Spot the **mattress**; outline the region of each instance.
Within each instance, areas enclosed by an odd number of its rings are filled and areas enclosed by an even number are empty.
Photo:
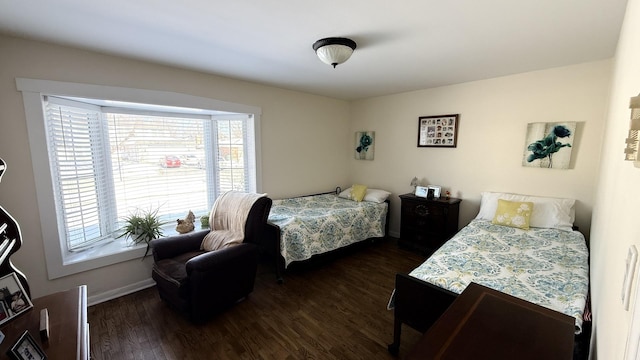
[[[491,221],[475,219],[461,230],[434,253],[429,259],[412,271],[409,275],[456,293],[460,294],[472,281],[525,300],[574,317],[576,322],[576,333],[581,333],[584,311],[589,287],[588,251],[584,237],[580,232],[545,228],[532,228],[525,230],[492,224]]]
[[[291,262],[306,260],[315,255],[328,252],[366,239],[385,236],[385,223],[388,204],[364,201],[360,202],[342,198],[332,194],[324,194],[302,197],[274,200],[271,209],[268,220],[279,227],[281,232],[280,243],[280,250],[287,267]]]

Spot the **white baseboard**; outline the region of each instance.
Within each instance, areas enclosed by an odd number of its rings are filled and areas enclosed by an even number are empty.
[[[398,231],[391,231],[390,229],[389,234],[390,236],[395,238],[399,238],[400,236],[400,232]]]
[[[107,291],[102,293],[93,295],[88,297],[88,306],[96,305],[100,303],[104,302],[123,296],[154,286],[155,286],[155,282],[152,278],[148,278],[148,279],[116,289]]]

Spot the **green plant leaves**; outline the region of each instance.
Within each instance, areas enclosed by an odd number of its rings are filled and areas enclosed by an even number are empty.
[[[150,249],[148,244],[151,240],[163,237],[162,226],[168,223],[159,220],[158,215],[159,209],[144,211],[137,209],[133,213],[123,219],[125,221],[125,225],[120,230],[122,233],[116,238],[126,237],[130,238],[134,244],[146,243],[147,247],[143,259],[147,256]]]

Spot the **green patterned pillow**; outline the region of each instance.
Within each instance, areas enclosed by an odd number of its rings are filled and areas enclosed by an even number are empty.
[[[496,212],[492,221],[493,224],[508,226],[528,230],[529,228],[530,217],[533,210],[533,202],[517,202],[498,199],[498,204]]]

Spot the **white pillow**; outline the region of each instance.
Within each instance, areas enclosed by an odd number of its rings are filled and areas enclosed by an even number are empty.
[[[575,200],[571,199],[533,196],[517,194],[490,192],[482,192],[480,209],[476,219],[493,220],[498,204],[498,199],[513,201],[530,202],[534,203],[533,209],[530,220],[530,227],[553,228],[571,231],[575,218]]]
[[[371,189],[367,188],[366,193],[362,201],[376,202],[374,203],[381,203],[387,200],[391,193],[387,191],[378,189]],[[341,192],[338,196],[342,198],[351,199],[351,187]]]

